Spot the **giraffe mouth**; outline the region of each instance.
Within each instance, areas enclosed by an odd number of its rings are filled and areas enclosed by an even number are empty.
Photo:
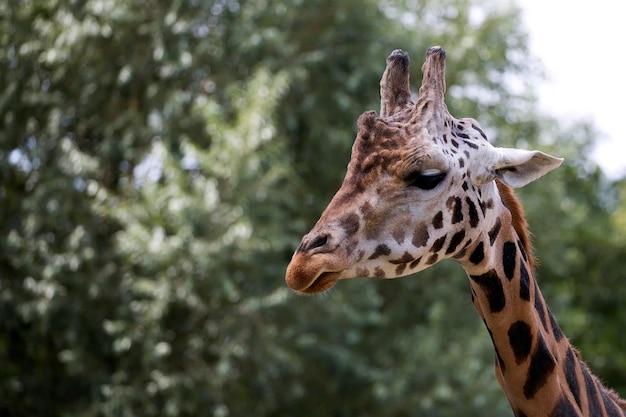
[[[345,262],[334,254],[328,254],[320,253],[313,256],[308,256],[302,253],[295,253],[287,269],[285,278],[288,286],[293,290],[302,294],[314,294],[324,292],[333,287],[343,276],[345,272]]]
[[[298,292],[306,294],[312,294],[321,293],[326,291],[333,287],[339,280],[341,275],[341,271],[336,271],[330,272],[322,272],[308,287],[298,290]]]

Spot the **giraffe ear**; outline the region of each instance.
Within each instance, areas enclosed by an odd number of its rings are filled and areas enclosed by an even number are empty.
[[[522,187],[544,175],[560,166],[564,158],[558,158],[539,151],[532,151],[509,148],[495,148],[497,155],[494,162],[493,170],[495,177],[499,179],[504,183],[512,187],[517,188]]]

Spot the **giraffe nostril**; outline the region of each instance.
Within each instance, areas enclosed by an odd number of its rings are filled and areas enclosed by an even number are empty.
[[[304,237],[296,251],[297,252],[306,252],[315,251],[315,253],[322,251],[324,247],[326,247],[330,244],[331,238],[331,234],[325,233],[327,234],[321,234],[314,237],[309,238],[309,234]]]
[[[328,242],[328,235],[321,235],[317,237],[309,244],[308,250],[312,250],[321,247],[325,246]]]

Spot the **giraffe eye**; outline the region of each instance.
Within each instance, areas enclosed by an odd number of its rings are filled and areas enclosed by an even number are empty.
[[[420,172],[415,172],[408,175],[405,179],[406,184],[411,187],[415,187],[419,188],[423,190],[429,190],[433,189],[442,182],[446,175],[445,172],[436,171],[432,170]]]

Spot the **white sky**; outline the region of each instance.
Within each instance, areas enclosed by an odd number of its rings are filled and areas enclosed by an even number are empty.
[[[529,33],[531,53],[542,61],[547,75],[547,81],[538,87],[541,109],[561,120],[580,118],[591,119],[602,134],[593,157],[613,180],[626,174],[626,134],[621,133],[626,127],[626,4],[619,0],[518,0],[524,12],[525,23]]]

